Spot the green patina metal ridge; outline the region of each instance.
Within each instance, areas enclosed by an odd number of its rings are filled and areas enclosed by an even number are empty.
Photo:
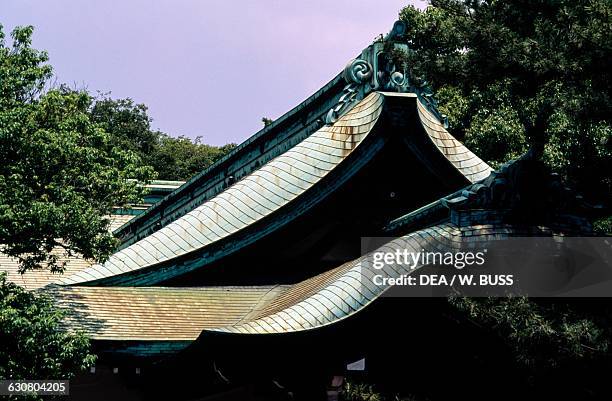
[[[397,65],[391,53],[395,51],[406,51],[407,47],[402,41],[406,31],[406,25],[398,20],[389,34],[375,41],[345,67],[343,71],[310,97],[269,125],[256,133],[215,164],[198,174],[150,208],[115,232],[122,240],[121,248],[126,247],[173,221],[224,190],[234,182],[258,168],[271,159],[283,153],[321,127],[324,123],[331,124],[354,107],[363,98],[374,91],[411,92],[416,93],[435,116],[445,120],[437,111],[435,101],[426,86],[415,87],[409,83],[406,67]]]

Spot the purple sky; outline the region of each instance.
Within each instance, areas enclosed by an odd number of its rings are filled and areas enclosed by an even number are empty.
[[[92,91],[111,91],[113,97],[129,97],[148,106],[154,127],[173,135],[202,136],[205,143],[217,144],[243,141],[262,127],[261,117],[277,118],[325,84],[378,35],[389,31],[400,9],[410,3],[425,5],[420,0],[315,0],[301,1],[273,0],[244,0],[239,2],[223,0],[1,0],[0,19],[6,33],[15,25],[35,25],[34,46],[48,51],[59,81]]]

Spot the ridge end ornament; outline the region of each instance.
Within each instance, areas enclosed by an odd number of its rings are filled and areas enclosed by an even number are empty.
[[[401,92],[407,92],[411,89],[405,65],[398,65],[391,54],[396,51],[408,51],[408,45],[401,42],[407,30],[406,24],[401,21],[396,21],[390,33],[380,38],[363,50],[359,56],[348,63],[343,71],[342,76],[347,84],[344,88],[335,105],[329,109],[325,117],[325,123],[329,125],[337,121],[340,117],[351,109],[356,102],[360,101],[368,94],[373,91],[379,90]]]
[[[344,70],[343,75],[344,79],[349,83],[358,84],[362,84],[368,81],[372,77],[373,73],[373,67],[368,61],[363,59],[358,58],[349,62],[346,66]]]

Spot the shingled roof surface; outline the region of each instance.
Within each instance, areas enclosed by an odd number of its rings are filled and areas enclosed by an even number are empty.
[[[68,260],[66,273],[62,276],[43,271],[28,272],[24,275],[17,274],[17,262],[0,255],[0,269],[8,271],[10,280],[32,289],[43,288],[67,311],[66,328],[84,330],[92,339],[108,341],[140,341],[146,344],[162,341],[180,343],[182,347],[207,331],[240,334],[259,334],[282,333],[309,330],[337,322],[359,311],[381,295],[384,290],[365,284],[360,275],[360,258],[341,265],[326,272],[291,285],[180,288],[170,287],[102,286],[95,281],[155,266],[207,246],[244,229],[297,199],[345,161],[374,129],[382,115],[387,99],[396,99],[407,107],[416,107],[415,114],[434,149],[465,178],[465,183],[476,182],[489,174],[491,168],[450,135],[414,94],[372,92],[333,124],[324,126],[289,149],[176,220],[137,242],[117,252],[104,264],[93,264],[78,258]],[[398,238],[403,247],[418,249],[443,241],[461,241],[461,231],[448,222]],[[113,227],[124,225],[132,216],[117,216]],[[388,274],[404,273],[399,269]]]
[[[216,242],[258,221],[291,202],[313,186],[351,154],[373,127],[381,113],[384,98],[381,94],[373,92],[333,125],[323,127],[300,143],[234,184],[221,193],[185,215],[138,242],[114,254],[103,264],[97,264],[64,278],[62,284],[74,284],[85,283],[134,271],[165,262]]]
[[[153,287],[104,287],[54,286],[46,291],[58,300],[57,304],[67,312],[65,323],[68,328],[83,330],[90,337],[97,340],[148,341],[169,341],[192,340],[198,337],[203,329],[237,324],[241,320],[266,297],[282,289],[278,286],[185,288]]]
[[[374,285],[363,273],[363,262],[372,257],[371,253],[315,276],[292,285],[181,288],[161,287],[104,287],[54,286],[47,289],[67,312],[67,324],[70,328],[83,330],[94,340],[195,341],[202,332],[221,332],[239,335],[262,334],[278,334],[316,329],[342,320],[360,311],[385,293],[387,287]],[[513,235],[513,228],[505,224],[458,227],[447,222],[399,237],[378,248],[376,252],[394,252],[398,249],[407,249],[417,253],[423,249],[444,250],[460,246],[463,241],[488,241]],[[425,265],[414,266],[387,264],[384,268],[384,277],[397,277],[413,273]]]
[[[381,295],[384,289],[366,284],[360,273],[361,269],[360,263],[368,255],[293,285],[230,287],[171,288],[167,287],[104,287],[54,286],[48,290],[58,301],[59,306],[66,309],[68,327],[84,330],[92,339],[105,340],[195,340],[203,330],[250,334],[282,333],[312,329],[338,321],[356,312]],[[414,233],[401,238],[381,249],[402,247],[417,250],[450,241],[460,241],[461,232],[448,223]],[[388,274],[405,274],[401,268],[393,266],[396,270]]]
[[[417,102],[417,106],[420,120],[427,133],[433,142],[440,151],[459,172],[467,178],[470,182],[474,183],[487,177],[492,171],[491,167],[472,152],[446,130],[443,125],[421,102]]]

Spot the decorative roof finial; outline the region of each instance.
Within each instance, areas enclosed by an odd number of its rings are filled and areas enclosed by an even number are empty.
[[[347,84],[336,106],[330,109],[326,117],[326,124],[332,124],[355,104],[369,93],[378,90],[404,92],[409,91],[409,82],[407,73],[403,65],[398,65],[392,56],[393,50],[407,51],[407,44],[398,42],[406,35],[407,27],[403,21],[396,21],[390,33],[381,40],[377,40],[365,49],[358,58],[350,61],[344,69],[343,76]]]
[[[403,21],[399,20],[394,23],[392,30],[389,33],[385,38],[385,40],[395,41],[403,39],[405,37],[408,28],[406,23]]]

